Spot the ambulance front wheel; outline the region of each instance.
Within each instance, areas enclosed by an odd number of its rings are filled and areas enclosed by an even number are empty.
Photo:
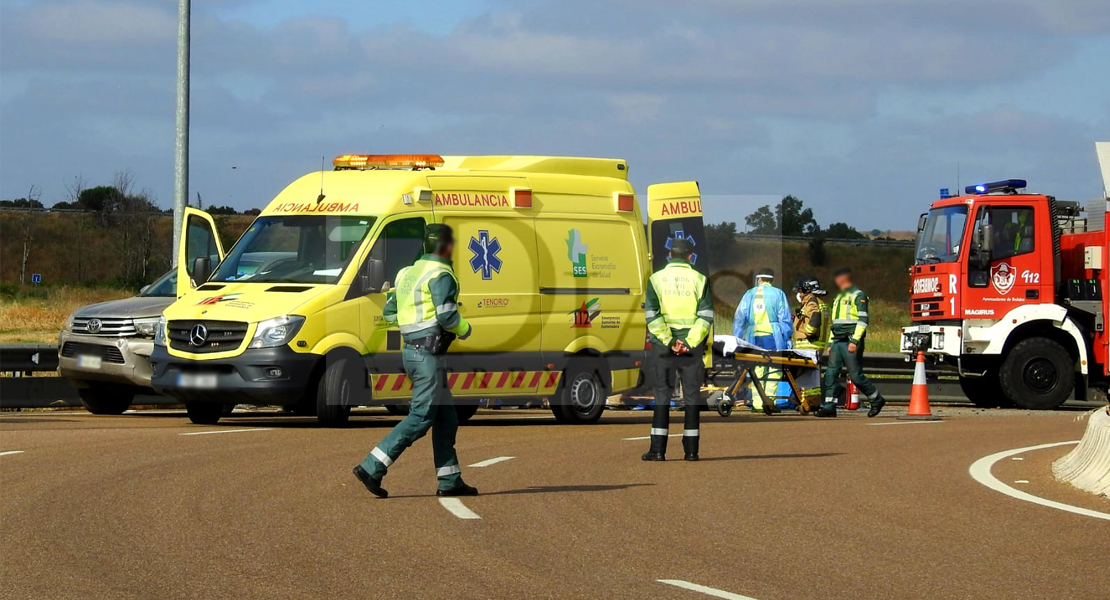
[[[329,358],[325,370],[318,383],[316,394],[316,415],[319,424],[332,427],[344,425],[349,419],[351,406],[360,403],[361,396],[369,392],[365,383],[367,378],[358,361],[347,357],[333,359]]]
[[[566,371],[557,396],[558,402],[553,411],[560,422],[579,424],[596,423],[601,417],[606,403],[606,392],[601,378],[595,369],[584,365],[571,365]]]
[[[203,425],[216,425],[224,413],[224,405],[216,403],[204,402],[185,402],[188,419],[194,424]]]

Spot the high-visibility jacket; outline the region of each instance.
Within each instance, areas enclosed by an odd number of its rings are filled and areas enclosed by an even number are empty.
[[[449,262],[434,255],[425,254],[412,265],[400,270],[394,292],[390,293],[383,314],[383,319],[389,324],[399,325],[402,336],[407,342],[438,334],[446,331],[464,338],[469,334],[470,326],[458,311],[457,301],[459,290],[458,281]]]
[[[794,317],[795,348],[802,349],[814,349],[821,350],[826,347],[830,336],[831,322],[829,307],[817,296],[813,294],[808,294],[802,297],[801,306]]]
[[[733,335],[738,338],[750,343],[755,343],[755,338],[773,336],[775,349],[782,350],[791,348],[792,326],[789,302],[784,292],[768,283],[761,283],[746,292],[739,302],[734,316]],[[760,321],[765,318],[765,325],[761,328]]]
[[[714,319],[712,300],[708,288],[708,279],[683,260],[673,259],[667,265],[650,276],[646,292],[645,313],[649,332],[653,338],[653,342],[669,347],[677,340],[683,340],[688,347],[693,348],[701,344],[707,336]]]
[[[847,340],[853,343],[859,343],[865,336],[869,321],[868,314],[868,297],[863,291],[854,286],[847,290],[841,291],[836,297],[833,304],[832,315],[831,340]]]

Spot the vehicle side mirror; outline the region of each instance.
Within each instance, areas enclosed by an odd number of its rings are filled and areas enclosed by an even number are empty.
[[[993,238],[993,227],[989,224],[983,224],[980,228],[980,235],[979,246],[980,250],[990,256],[992,250]]]
[[[139,293],[140,295],[145,293],[151,287],[148,283],[148,285],[145,285],[140,288]]]
[[[917,232],[920,234],[925,228],[927,220],[927,214],[921,214],[918,221],[917,228]]]
[[[366,266],[366,272],[362,276],[362,288],[365,293],[374,293],[383,291],[386,283],[385,266],[384,261],[377,259],[369,259]]]
[[[206,282],[211,274],[211,259],[208,257],[197,257],[194,261],[191,276],[193,283],[198,286]]]

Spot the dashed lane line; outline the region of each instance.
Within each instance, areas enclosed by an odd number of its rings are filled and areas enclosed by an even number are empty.
[[[13,451],[8,451],[0,452],[0,456],[4,456],[15,455],[24,453],[24,451],[20,450],[15,450]]]
[[[665,579],[659,579],[657,582],[704,594],[710,596],[727,600],[756,600],[751,597],[733,593],[709,587],[681,580]]]
[[[196,436],[205,435],[222,434],[241,433],[261,431],[269,431],[273,428],[252,428],[250,429],[239,429],[217,430],[194,432],[188,432],[180,433],[177,435],[186,436]]]
[[[482,468],[486,467],[503,462],[514,459],[516,457],[508,456],[502,456],[485,460],[469,465],[469,468]]]
[[[1068,445],[1078,444],[1079,440],[1044,444],[999,452],[982,458],[974,462],[969,468],[969,475],[978,482],[991,489],[1017,499],[1081,515],[1110,521],[1110,514],[1074,506],[1045,499],[1023,491],[1018,490],[998,480],[991,472],[992,466],[999,461],[1016,455],[1033,451]]]
[[[439,498],[439,503],[447,510],[460,519],[467,520],[477,520],[482,518],[478,515],[468,508],[457,498]]]

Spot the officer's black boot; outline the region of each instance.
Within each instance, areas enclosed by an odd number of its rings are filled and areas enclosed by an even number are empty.
[[[654,434],[650,436],[651,441],[649,451],[641,456],[643,461],[665,461],[665,457],[668,438],[668,434],[658,435]]]
[[[689,461],[699,461],[699,446],[700,436],[683,436],[684,460]]]
[[[443,497],[475,496],[479,495],[478,489],[472,486],[470,486],[461,481],[460,481],[456,487],[446,490],[437,490],[436,496]]]
[[[837,417],[836,402],[826,402],[821,405],[819,409],[813,413],[815,417],[822,418],[833,418]]]
[[[875,398],[870,403],[870,407],[867,417],[872,418],[879,415],[886,402],[885,401],[881,394],[877,394]]]
[[[373,477],[365,470],[360,465],[356,465],[353,469],[353,473],[364,485],[369,492],[380,498],[388,498],[388,493],[381,485],[381,480]]]

